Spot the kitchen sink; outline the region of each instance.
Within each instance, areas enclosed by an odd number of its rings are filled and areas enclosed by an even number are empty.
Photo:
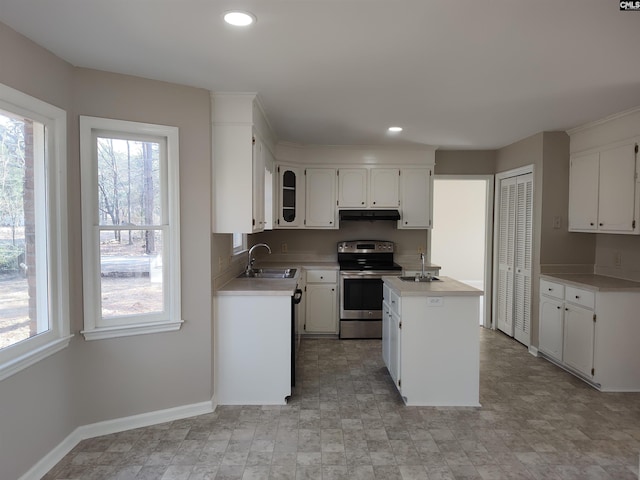
[[[255,269],[249,275],[246,271],[241,273],[237,278],[259,278],[282,279],[292,278],[295,276],[297,269],[295,268],[261,268]]]
[[[426,276],[422,277],[418,276],[419,277],[413,276],[399,276],[400,280],[410,282],[426,282],[439,281],[441,280],[437,277],[432,277]]]

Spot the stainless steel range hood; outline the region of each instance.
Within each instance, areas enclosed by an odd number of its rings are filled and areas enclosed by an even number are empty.
[[[389,210],[367,209],[362,209],[360,210],[340,210],[339,214],[340,216],[340,221],[366,221],[389,220],[395,221],[400,220],[401,216],[398,210]]]

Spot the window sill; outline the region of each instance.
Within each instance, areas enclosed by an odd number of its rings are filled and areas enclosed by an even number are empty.
[[[73,335],[69,335],[52,341],[15,358],[9,361],[0,367],[0,381],[11,376],[28,367],[42,360],[67,347],[68,346]]]
[[[175,331],[179,330],[184,322],[183,320],[171,322],[159,322],[144,324],[137,324],[109,327],[100,327],[93,329],[80,331],[86,340],[97,340],[138,335]]]

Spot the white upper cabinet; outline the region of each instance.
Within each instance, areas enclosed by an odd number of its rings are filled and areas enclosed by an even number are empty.
[[[370,183],[369,206],[373,208],[396,208],[400,205],[399,198],[399,184],[400,170],[397,168],[372,168],[370,171]]]
[[[269,165],[272,157],[268,151],[270,143],[270,133],[255,94],[212,94],[213,146],[212,170],[214,187],[213,200],[213,232],[218,233],[252,233],[264,230],[270,215],[265,210],[267,203],[266,198],[271,192],[265,183],[266,173],[273,166]]]
[[[570,138],[570,172],[568,225],[569,231],[599,233],[624,234],[640,234],[639,216],[640,206],[640,187],[638,176],[638,145],[640,141],[640,107],[601,119],[568,131]]]
[[[278,171],[278,188],[279,196],[277,220],[277,228],[302,228],[304,223],[304,206],[305,188],[304,171],[301,167],[286,165],[279,165],[277,169]]]
[[[400,197],[401,219],[398,223],[398,229],[424,229],[432,227],[432,200],[433,182],[432,167],[426,168],[402,168],[400,172]]]
[[[366,208],[367,204],[367,193],[368,173],[366,168],[342,168],[337,171],[338,179],[338,208]]]
[[[636,172],[636,142],[602,148],[598,150],[572,156],[570,166],[569,231],[609,233],[639,233],[636,224],[637,208],[636,187],[637,183]]]
[[[399,168],[386,168],[372,167],[370,168],[341,168],[337,170],[338,182],[338,208],[399,208]]]
[[[305,219],[305,228],[337,229],[336,212],[336,170],[329,168],[306,168],[305,175],[306,180],[305,185],[305,210],[306,214]]]

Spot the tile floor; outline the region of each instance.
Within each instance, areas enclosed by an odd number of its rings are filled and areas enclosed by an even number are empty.
[[[234,479],[382,479],[386,480],[487,479],[586,479],[637,480],[640,449],[640,394],[602,394],[542,359],[531,356],[524,347],[500,333],[481,329],[481,408],[429,408],[404,406],[381,360],[381,341],[341,341],[333,339],[303,339],[299,361],[297,391],[287,406],[218,407],[214,413],[154,426],[86,440],[77,445],[60,463],[45,476],[45,480],[74,479],[161,479],[165,480]]]

